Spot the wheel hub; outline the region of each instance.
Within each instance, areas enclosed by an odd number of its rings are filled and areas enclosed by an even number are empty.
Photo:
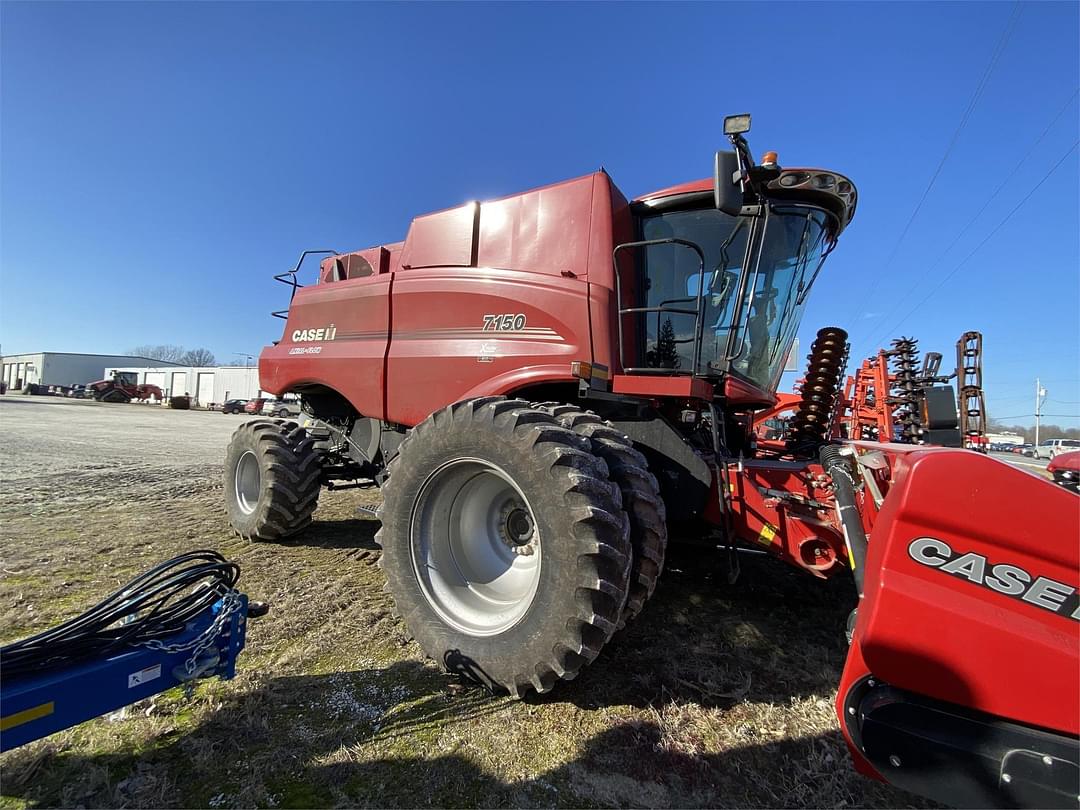
[[[410,521],[410,548],[416,578],[428,603],[447,623],[472,636],[490,636],[503,632],[519,622],[531,606],[539,585],[542,555],[538,528],[529,504],[508,473],[491,463],[480,459],[453,459],[432,472],[420,489]]]
[[[528,555],[535,553],[536,547],[533,541],[535,529],[531,516],[527,509],[511,501],[502,508],[502,519],[500,527],[500,537],[515,554]]]

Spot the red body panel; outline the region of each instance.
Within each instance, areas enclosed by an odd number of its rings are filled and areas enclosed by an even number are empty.
[[[416,217],[413,221],[402,252],[401,269],[446,266],[466,267],[475,264],[476,236],[480,207],[478,203],[473,202],[456,208]]]
[[[865,592],[836,705],[842,719],[845,695],[857,681],[869,674],[896,687],[994,714],[1014,721],[1076,735],[1080,729],[1080,693],[1077,689],[1080,660],[1075,602],[1067,603],[1056,613],[1013,595],[1005,595],[984,584],[996,564],[1005,564],[1025,570],[1032,581],[1044,576],[1076,591],[1080,558],[1080,511],[1076,496],[1034,475],[988,457],[958,449],[930,449],[889,445],[892,482],[870,536]],[[913,541],[924,536],[944,542],[956,556],[973,552],[986,560],[982,577],[977,562],[965,573],[945,573],[941,567],[918,563],[909,550]],[[864,771],[870,767],[852,746],[853,755]]]
[[[283,337],[278,344],[264,348],[259,359],[260,388],[278,395],[305,385],[320,384],[330,387],[346,397],[361,414],[384,419],[385,361],[389,332],[391,273],[301,288],[294,297]],[[303,334],[307,330],[334,329],[332,340],[312,339]]]
[[[777,397],[775,393],[764,390],[748,382],[735,377],[730,376],[725,379],[724,394],[727,401],[737,408],[766,408],[771,407],[777,403]]]
[[[553,275],[473,268],[409,270],[396,275],[393,291],[394,314],[386,377],[387,403],[386,420],[413,426],[441,407],[468,397],[503,393],[526,384],[560,380],[571,382],[570,361],[590,359],[587,294],[586,283]],[[524,316],[519,329],[485,329],[485,316],[501,315]]]
[[[614,393],[644,397],[697,399],[708,401],[713,398],[715,387],[703,379],[684,376],[620,375],[615,375],[613,379],[612,389]]]
[[[405,242],[333,257],[322,262],[318,286],[298,289],[292,301],[283,338],[259,356],[262,389],[279,394],[321,384],[340,392],[361,414],[412,426],[443,406],[464,398],[506,393],[531,384],[572,381],[570,361],[586,360],[617,369],[614,347],[614,279],[611,256],[616,241],[633,238],[628,203],[604,172],[597,173],[487,203],[475,203],[415,218]]]

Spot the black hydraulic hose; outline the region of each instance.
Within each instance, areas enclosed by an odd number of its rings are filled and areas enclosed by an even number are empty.
[[[152,568],[81,615],[29,638],[0,647],[0,679],[14,678],[51,668],[59,668],[116,653],[132,645],[167,637],[183,631],[187,622],[211,606],[235,587],[240,575],[239,567],[214,551],[200,550],[181,555]]]
[[[865,568],[868,542],[861,520],[855,497],[855,485],[848,464],[837,445],[825,445],[820,448],[819,459],[825,471],[833,482],[834,496],[852,563],[853,573],[859,599],[863,597]]]

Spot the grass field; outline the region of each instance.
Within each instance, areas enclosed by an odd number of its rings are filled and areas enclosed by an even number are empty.
[[[271,614],[252,623],[235,680],[202,682],[190,696],[178,689],[0,757],[2,806],[135,807],[513,806],[662,807],[871,807],[926,806],[922,800],[864,779],[853,772],[831,708],[845,652],[842,627],[855,595],[843,581],[821,583],[762,558],[746,558],[739,583],[727,586],[722,567],[703,564],[701,556],[675,552],[652,603],[577,680],[522,702],[493,696],[436,670],[392,615],[372,539],[378,524],[356,508],[377,502],[377,491],[325,492],[311,531],[289,543],[250,545],[230,534],[221,505],[220,459],[238,417],[76,401],[4,397],[0,399],[0,444],[4,449],[0,511],[0,638],[10,640],[68,618],[151,565],[186,550],[210,547],[241,563],[243,591],[272,605]]]

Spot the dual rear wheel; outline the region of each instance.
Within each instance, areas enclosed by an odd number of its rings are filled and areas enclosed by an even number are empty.
[[[425,652],[446,667],[519,695],[531,690],[546,692],[560,680],[570,679],[595,658],[617,629],[638,613],[655,586],[662,565],[666,536],[657,485],[628,439],[595,416],[570,407],[496,398],[484,398],[458,403],[436,413],[412,430],[388,469],[378,539],[383,549],[381,560],[398,613]]]

